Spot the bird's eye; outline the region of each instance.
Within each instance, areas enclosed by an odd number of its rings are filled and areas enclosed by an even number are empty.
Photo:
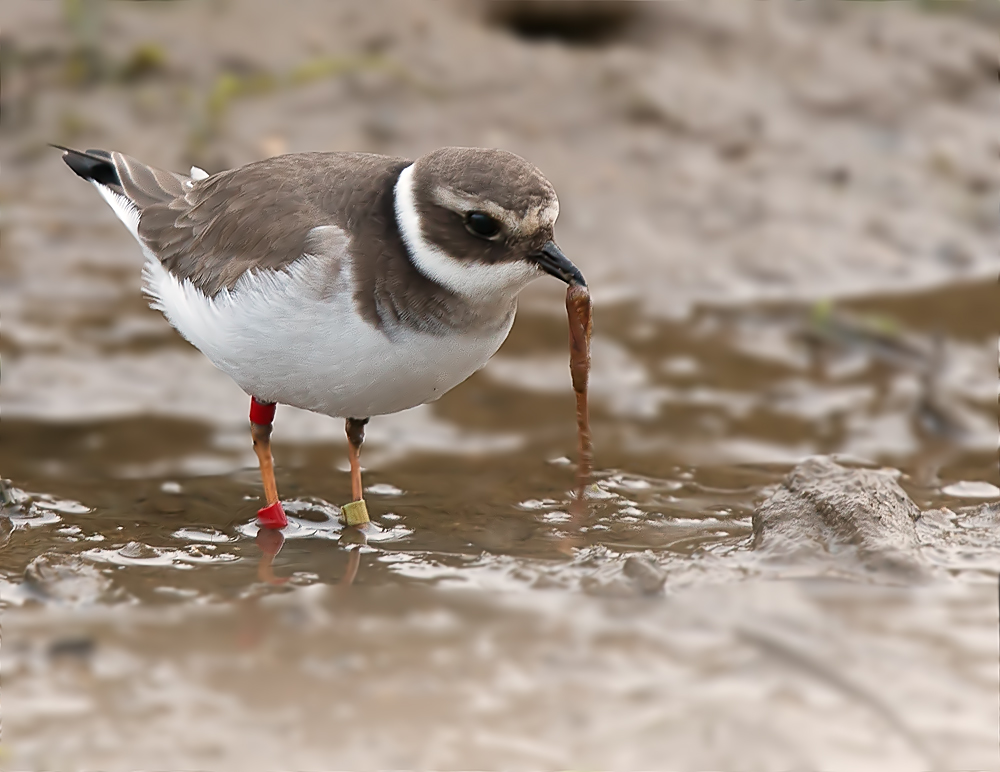
[[[466,217],[466,227],[472,234],[481,238],[490,239],[499,234],[500,230],[500,223],[492,217],[482,212],[471,212]]]

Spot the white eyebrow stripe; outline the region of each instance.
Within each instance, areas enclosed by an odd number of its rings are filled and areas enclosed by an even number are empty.
[[[482,211],[504,224],[507,230],[512,233],[519,233],[522,229],[522,220],[516,214],[492,201],[476,198],[442,186],[437,186],[433,192],[433,197],[436,203],[450,210],[464,214],[474,211]]]
[[[502,223],[510,234],[517,236],[533,234],[543,227],[552,227],[559,215],[559,202],[555,198],[544,206],[540,205],[522,217],[492,201],[480,198],[440,185],[432,190],[432,198],[438,205],[464,215],[474,211],[482,211]]]

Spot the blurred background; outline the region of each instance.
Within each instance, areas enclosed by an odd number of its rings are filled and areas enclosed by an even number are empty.
[[[997,273],[1000,268],[997,59],[1000,16],[994,3],[656,3],[596,0],[361,2],[6,0],[0,30],[0,307],[3,311],[0,576],[4,629],[4,729],[0,765],[15,769],[644,768],[997,768],[996,575],[1000,571],[997,454]],[[280,552],[255,537],[260,484],[246,423],[247,398],[143,302],[140,250],[98,195],[69,172],[48,143],[119,150],[158,167],[217,171],[284,152],[358,150],[413,157],[445,145],[504,147],[539,165],[561,196],[557,241],[588,277],[595,303],[592,394],[597,480],[582,524],[568,515],[576,441],[562,285],[542,280],[525,291],[511,338],[485,369],[436,403],[371,421],[363,458],[372,526],[364,541],[340,528],[337,507],[350,495],[342,422],[280,407],[274,435],[279,485],[293,521]],[[819,543],[817,555],[778,561],[754,549],[751,516],[797,462],[816,453],[890,471],[926,516],[916,524],[920,584],[872,570],[858,555]]]

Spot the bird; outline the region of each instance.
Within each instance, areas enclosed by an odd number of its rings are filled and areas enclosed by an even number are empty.
[[[500,149],[445,147],[411,159],[363,152],[305,152],[277,156],[213,174],[192,166],[188,175],[153,167],[120,152],[57,147],[71,171],[93,185],[139,244],[143,254],[142,287],[150,305],[249,396],[251,437],[260,468],[266,505],[256,515],[261,528],[282,529],[289,523],[278,494],[270,442],[277,403],[345,420],[353,500],[341,509],[349,525],[368,523],[361,479],[360,452],[368,419],[434,401],[482,368],[504,342],[514,322],[518,294],[533,280],[549,274],[571,286],[587,287],[583,274],[557,246],[553,233],[560,206],[554,187],[536,166],[514,153]]]

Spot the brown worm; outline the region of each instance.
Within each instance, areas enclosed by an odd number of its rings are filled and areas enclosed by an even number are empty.
[[[570,355],[570,368],[573,387],[576,397],[578,440],[578,463],[576,477],[576,499],[573,507],[578,518],[584,514],[584,495],[591,476],[593,464],[593,451],[588,408],[588,385],[591,360],[590,355],[590,342],[592,327],[592,309],[591,298],[588,287],[574,284],[568,287],[566,301],[569,325]]]

